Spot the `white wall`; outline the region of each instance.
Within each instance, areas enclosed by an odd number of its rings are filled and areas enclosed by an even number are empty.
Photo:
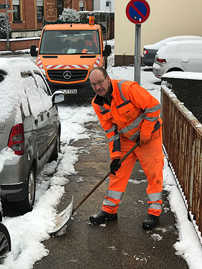
[[[150,15],[148,19],[141,25],[141,51],[143,46],[143,45],[152,43],[160,40],[167,37],[177,35],[202,35],[202,0],[196,0],[192,1],[188,0],[147,0],[150,6]],[[134,55],[135,33],[135,24],[129,21],[126,15],[126,7],[130,0],[115,0],[115,55]]]

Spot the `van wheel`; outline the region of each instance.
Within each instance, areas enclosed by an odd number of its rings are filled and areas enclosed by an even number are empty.
[[[49,159],[49,162],[54,161],[56,161],[58,157],[58,153],[60,152],[60,135],[58,135],[56,139],[56,143],[53,151]]]
[[[10,250],[11,252],[11,242],[10,235],[5,225],[1,223],[0,224],[0,263],[4,263],[3,262],[7,255]]]

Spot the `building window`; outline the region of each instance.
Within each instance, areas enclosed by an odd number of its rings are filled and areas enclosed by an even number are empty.
[[[14,24],[16,22],[20,22],[21,20],[20,4],[20,0],[13,0],[12,5],[13,3],[13,11],[14,9],[13,16],[13,20]]]
[[[61,15],[63,11],[64,7],[64,1],[62,0],[57,0],[57,4],[58,18],[60,14]]]
[[[79,9],[80,11],[84,11],[85,9],[85,4],[83,0],[80,0],[79,3]]]
[[[37,22],[43,22],[44,12],[44,0],[37,0]]]

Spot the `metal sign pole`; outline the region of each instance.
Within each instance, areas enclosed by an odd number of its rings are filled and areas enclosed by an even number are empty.
[[[141,81],[140,75],[141,57],[140,58],[141,36],[141,24],[136,24],[135,31],[135,47],[134,64],[134,81],[138,82],[139,85],[140,83],[140,79]]]

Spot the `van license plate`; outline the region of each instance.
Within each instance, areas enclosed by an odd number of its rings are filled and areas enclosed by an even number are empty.
[[[72,94],[77,94],[77,89],[67,89],[63,90],[63,91],[65,95]]]

